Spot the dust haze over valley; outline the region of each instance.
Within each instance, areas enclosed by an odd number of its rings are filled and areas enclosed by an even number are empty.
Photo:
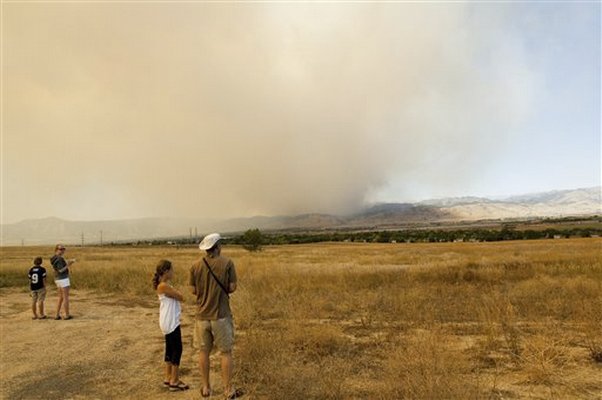
[[[374,202],[408,202],[438,197],[498,195],[599,185],[600,174],[590,160],[599,160],[598,120],[585,112],[600,102],[589,67],[600,49],[591,35],[600,24],[587,7],[544,9],[505,5],[443,4],[209,4],[205,3],[147,4],[10,3],[4,5],[3,28],[2,224],[52,216],[73,220],[108,220],[147,217],[200,217],[223,218],[312,213],[351,214]],[[557,56],[555,45],[576,37],[573,56],[591,51],[579,74],[565,76],[564,97],[585,107],[558,111],[549,99],[559,93],[551,83],[557,72],[542,64]],[[562,142],[571,133],[573,145],[563,145],[567,158],[578,157],[585,163],[578,168],[547,162],[558,157],[551,143]],[[557,118],[546,127],[537,124],[542,114]],[[549,143],[537,143],[541,132],[548,134]],[[570,117],[573,131],[563,129],[565,118]],[[574,23],[587,27],[571,34]],[[561,22],[560,16],[570,15],[570,23]],[[555,23],[546,31],[546,17]]]

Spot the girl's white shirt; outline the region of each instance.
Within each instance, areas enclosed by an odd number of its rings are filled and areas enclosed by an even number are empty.
[[[159,294],[158,296],[160,303],[160,307],[159,324],[162,332],[165,335],[169,334],[175,330],[180,324],[180,319],[181,309],[180,302],[173,298],[169,297],[164,294]]]

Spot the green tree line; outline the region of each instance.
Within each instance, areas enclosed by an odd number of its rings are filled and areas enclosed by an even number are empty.
[[[303,244],[325,242],[410,243],[421,243],[454,242],[458,241],[469,242],[473,241],[486,242],[513,240],[526,240],[545,239],[602,236],[602,228],[585,228],[530,230],[518,230],[511,227],[503,227],[499,229],[487,229],[481,228],[446,230],[440,229],[382,230],[350,232],[346,231],[332,231],[316,233],[300,232],[262,232],[258,229],[250,229],[241,234],[233,235],[226,235],[224,239],[225,243],[240,245],[250,251],[260,251],[266,245]],[[200,238],[188,238],[160,239],[132,242],[107,243],[107,245],[163,245],[168,244],[178,246],[194,245],[199,243]]]
[[[354,232],[342,232],[338,231],[319,233],[262,233],[257,230],[253,230],[254,240],[261,245],[299,244],[323,242],[374,242],[378,243],[405,242],[443,242],[466,241],[482,241],[486,242],[510,240],[524,240],[581,237],[590,237],[594,235],[602,236],[602,229],[592,228],[529,230],[519,230],[504,228],[500,229],[471,229],[449,230],[389,230]],[[249,244],[249,236],[248,232],[243,235],[231,237],[227,242],[245,246]]]

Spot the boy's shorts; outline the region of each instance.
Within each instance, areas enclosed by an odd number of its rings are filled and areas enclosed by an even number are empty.
[[[231,317],[227,317],[219,320],[195,320],[193,343],[195,348],[209,352],[213,349],[214,344],[220,352],[226,353],[231,351],[234,343],[234,329],[233,322]]]
[[[57,287],[62,288],[69,287],[70,285],[70,279],[68,278],[63,278],[65,279],[55,280],[55,285],[56,283]]]
[[[46,289],[45,287],[40,289],[34,290],[31,291],[31,296],[34,303],[37,302],[43,302],[45,299],[46,293]]]

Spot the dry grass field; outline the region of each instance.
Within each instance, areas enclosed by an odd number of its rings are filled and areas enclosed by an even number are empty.
[[[246,390],[248,399],[602,399],[602,242],[601,238],[483,243],[388,244],[341,243],[268,247],[254,254],[229,245],[222,251],[236,262],[240,288],[232,297],[237,339],[235,350],[235,383]],[[195,354],[190,345],[193,309],[192,296],[187,293],[182,324],[184,342],[183,379],[192,385],[191,391],[171,394],[160,387],[163,340],[158,327],[158,305],[150,283],[155,263],[162,258],[173,260],[176,270],[175,285],[185,292],[188,268],[200,253],[194,248],[156,247],[100,248],[68,248],[67,256],[79,259],[72,269],[72,321],[31,321],[26,273],[34,256],[43,255],[48,270],[51,247],[3,247],[0,267],[1,393],[2,399],[146,399],[163,398],[200,399],[200,386]],[[56,296],[52,282],[46,305],[50,316],[54,311]],[[220,390],[218,374],[213,373],[214,389]]]

